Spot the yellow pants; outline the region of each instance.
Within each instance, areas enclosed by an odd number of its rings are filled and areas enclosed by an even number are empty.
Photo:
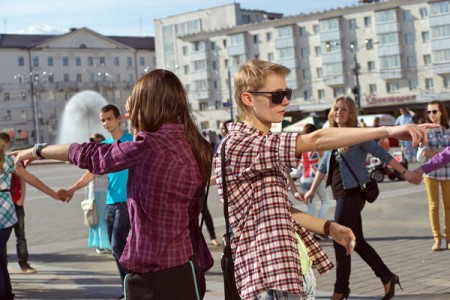
[[[441,186],[443,199],[443,208],[444,228],[445,238],[450,241],[450,180],[438,180],[424,176],[424,181],[426,188],[428,196],[429,211],[429,215],[432,232],[434,239],[439,240],[442,238],[440,229],[439,214],[439,185]]]

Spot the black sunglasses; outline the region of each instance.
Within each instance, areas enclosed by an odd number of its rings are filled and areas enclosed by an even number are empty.
[[[275,91],[271,92],[265,91],[248,91],[248,93],[253,94],[271,94],[272,96],[271,100],[273,104],[281,104],[283,101],[285,96],[289,101],[291,99],[292,93],[292,89],[287,89],[283,91]]]
[[[437,112],[441,111],[439,110],[430,110],[432,111],[427,111],[427,114],[437,114]]]

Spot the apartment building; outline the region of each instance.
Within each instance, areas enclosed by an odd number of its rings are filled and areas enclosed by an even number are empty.
[[[115,104],[122,109],[136,79],[150,70],[156,67],[154,43],[153,37],[138,37],[104,36],[87,28],[71,29],[68,33],[61,35],[30,35],[0,34],[0,108],[0,130],[8,133],[19,144],[33,144],[39,138],[40,142],[55,142],[63,110],[67,102],[77,93],[84,90],[98,91],[109,103]]]
[[[237,3],[196,11],[155,20],[155,43],[157,66],[171,70],[176,73],[185,84],[191,100],[193,111],[203,130],[217,130],[221,121],[236,115],[235,106],[231,100],[233,96],[232,76],[243,62],[253,58],[258,58],[282,64],[290,68],[291,72],[287,79],[288,86],[294,89],[293,98],[288,109],[292,112],[324,112],[336,97],[343,95],[353,95],[362,110],[367,113],[384,112],[394,113],[400,106],[421,109],[431,100],[450,101],[450,1],[396,0],[379,2],[286,17],[277,13],[244,9]]]

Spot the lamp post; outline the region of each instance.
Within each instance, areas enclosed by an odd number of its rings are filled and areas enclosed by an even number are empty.
[[[351,48],[354,55],[353,56],[354,66],[353,70],[355,77],[355,81],[356,85],[352,88],[352,92],[354,95],[357,108],[360,109],[361,107],[360,95],[361,95],[360,91],[359,74],[359,64],[357,58],[357,51],[355,43],[351,43],[350,48]]]

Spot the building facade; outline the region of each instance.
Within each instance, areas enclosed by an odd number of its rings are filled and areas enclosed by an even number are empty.
[[[77,93],[84,90],[93,90],[101,94],[108,102],[116,105],[122,110],[133,85],[137,78],[148,71],[155,68],[156,64],[153,37],[136,37],[104,36],[87,28],[73,29],[64,35],[24,35],[4,34],[0,35],[0,64],[2,71],[0,75],[0,130],[8,133],[19,144],[29,145],[37,141],[44,142],[55,142],[63,110],[68,100]]]
[[[155,38],[157,65],[175,72],[186,85],[195,115],[204,130],[209,129],[217,130],[221,121],[236,115],[235,111],[230,111],[233,87],[231,78],[242,63],[250,59],[257,58],[283,64],[291,69],[291,73],[287,78],[287,85],[294,90],[289,111],[316,112],[329,109],[333,100],[340,95],[353,95],[362,110],[368,113],[396,111],[400,105],[419,109],[432,100],[450,101],[450,1],[397,0],[365,4],[308,14],[285,17],[279,14],[256,10],[244,10],[236,3],[155,20]]]

